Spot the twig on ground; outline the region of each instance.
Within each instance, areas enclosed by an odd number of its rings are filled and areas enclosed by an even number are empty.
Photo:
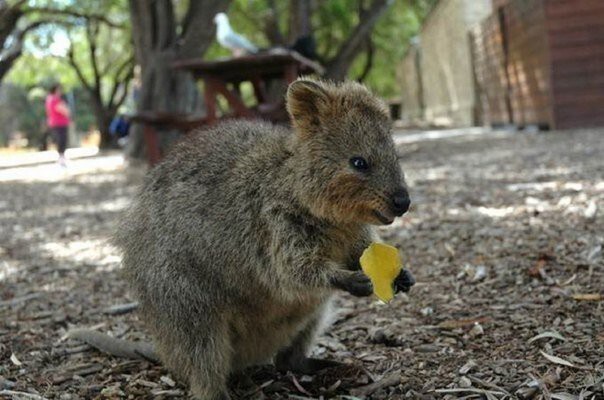
[[[103,364],[87,364],[85,365],[81,365],[69,370],[65,373],[61,375],[57,376],[52,380],[54,385],[58,385],[67,381],[71,380],[75,376],[85,376],[90,375],[103,370]]]
[[[139,304],[137,303],[139,302],[133,302],[131,303],[119,304],[103,309],[103,313],[111,315],[121,315],[132,311],[137,309]]]
[[[18,398],[25,398],[37,400],[48,400],[44,397],[36,394],[25,392],[16,391],[8,390],[1,390],[0,392],[0,396],[4,395],[8,396],[12,396]]]
[[[290,377],[294,385],[298,391],[302,393],[307,395],[312,396],[312,394],[307,391],[298,381],[294,375],[290,375]]]
[[[13,306],[23,302],[26,302],[40,297],[44,294],[40,292],[34,292],[36,293],[32,293],[22,296],[13,298],[13,299],[8,300],[0,302],[0,307]]]
[[[358,397],[367,396],[371,394],[380,389],[396,385],[400,383],[401,377],[401,372],[402,371],[398,370],[389,374],[380,380],[370,384],[360,387],[351,390],[351,394]]]
[[[506,393],[499,391],[489,390],[474,388],[454,388],[450,389],[436,389],[432,392],[443,394],[462,393],[474,393],[486,395],[488,394],[497,395],[506,395]]]
[[[508,396],[512,396],[510,392],[503,388],[490,382],[481,379],[477,377],[472,375],[468,375],[468,377],[472,383],[478,384],[490,389],[503,392]]]

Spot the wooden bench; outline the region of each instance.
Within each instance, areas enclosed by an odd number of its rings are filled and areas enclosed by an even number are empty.
[[[208,124],[205,118],[193,118],[189,115],[163,112],[156,112],[148,111],[138,113],[129,117],[128,120],[134,123],[139,123],[143,125],[143,136],[147,154],[147,158],[150,165],[154,165],[161,159],[162,155],[160,149],[158,134],[158,130],[165,129],[175,129],[185,132]]]
[[[258,118],[276,122],[287,122],[287,114],[285,108],[285,96],[280,96],[275,101],[269,98],[266,88],[269,81],[275,79],[282,79],[287,85],[303,74],[322,73],[323,69],[320,65],[302,56],[296,52],[283,49],[274,49],[269,51],[254,55],[210,61],[199,59],[183,60],[173,63],[172,67],[177,70],[190,72],[196,80],[204,81],[204,94],[206,113],[205,118],[195,118],[190,115],[148,111],[133,115],[130,120],[144,125],[144,137],[149,162],[152,166],[160,160],[161,155],[157,133],[159,129],[175,129],[186,132],[192,129],[213,124],[224,118]],[[256,103],[247,107],[241,96],[240,85],[244,82],[251,82]],[[225,115],[219,116],[217,111],[219,94],[226,99],[229,109]]]

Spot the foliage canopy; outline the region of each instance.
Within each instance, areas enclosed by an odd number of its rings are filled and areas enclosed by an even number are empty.
[[[115,79],[124,79],[125,75],[115,73],[124,60],[133,56],[128,5],[128,0],[27,0],[24,6],[29,10],[24,16],[22,25],[34,21],[47,21],[29,32],[24,44],[24,52],[3,81],[13,86],[4,100],[15,103],[10,108],[23,108],[22,112],[16,111],[20,122],[18,127],[30,136],[39,135],[40,101],[40,89],[58,80],[67,91],[77,89],[77,100],[87,100],[86,91],[82,90],[82,78],[90,83],[95,81],[95,72],[89,56],[90,50],[86,20],[82,15],[94,15],[110,24],[98,23],[96,53],[101,79],[101,98],[106,99],[111,93]],[[378,21],[362,52],[355,60],[349,72],[349,79],[360,79],[383,97],[396,97],[399,92],[395,70],[406,50],[408,41],[418,32],[421,22],[436,0],[392,0],[395,2]],[[315,0],[310,2],[312,11],[310,24],[317,43],[317,53],[323,63],[334,57],[340,45],[345,41],[359,21],[362,7],[367,7],[369,0]],[[290,30],[293,1],[255,0],[233,0],[229,10],[232,27],[263,48],[272,45],[267,34],[267,21],[271,18],[275,22],[285,46],[293,41]],[[89,106],[78,106],[85,115],[76,115],[79,129],[87,129],[94,121]],[[228,56],[230,52],[214,43],[204,56],[209,59]],[[188,7],[188,1],[174,1],[174,14],[183,16]],[[81,72],[80,78],[69,64],[67,54],[70,47]],[[69,10],[65,14],[58,10]]]

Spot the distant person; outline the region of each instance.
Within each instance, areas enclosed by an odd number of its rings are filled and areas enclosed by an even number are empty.
[[[51,87],[48,95],[45,101],[45,105],[47,120],[47,124],[48,128],[52,134],[57,145],[59,156],[58,163],[62,166],[66,166],[65,151],[67,146],[68,132],[68,128],[70,124],[70,110],[67,104],[62,98],[62,87],[58,84],[56,84]]]

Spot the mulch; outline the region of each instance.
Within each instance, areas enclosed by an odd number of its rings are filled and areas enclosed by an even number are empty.
[[[399,294],[390,304],[338,295],[331,325],[317,340],[314,356],[336,359],[347,364],[312,376],[278,373],[269,365],[250,370],[253,385],[233,384],[235,398],[268,399],[340,398],[345,399],[604,399],[604,160],[604,131],[600,130],[530,134],[495,133],[416,142],[399,146],[400,159],[411,188],[412,212],[391,226],[378,228],[383,240],[402,249],[406,265],[419,281],[409,294]],[[161,366],[145,361],[121,359],[101,353],[64,336],[72,328],[91,327],[128,340],[148,339],[120,273],[118,251],[106,241],[120,213],[134,193],[143,173],[139,168],[68,174],[62,180],[0,181],[0,398],[49,399],[187,398],[186,388]]]

